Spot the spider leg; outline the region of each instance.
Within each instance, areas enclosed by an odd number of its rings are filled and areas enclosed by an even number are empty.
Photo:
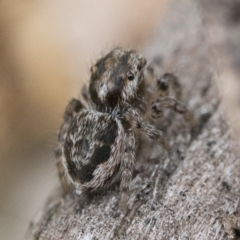
[[[123,113],[124,118],[136,128],[138,129],[145,135],[152,140],[154,140],[158,142],[163,148],[169,152],[169,146],[161,131],[154,126],[150,124],[144,120],[141,114],[138,110],[134,109],[130,106],[128,106]]]
[[[124,142],[128,143],[125,145],[123,157],[121,163],[121,182],[120,186],[121,194],[119,205],[122,210],[126,210],[127,206],[127,202],[129,194],[129,188],[132,178],[132,172],[134,167],[135,161],[135,138],[134,133],[132,129],[130,129],[125,132],[125,138]]]
[[[153,117],[156,118],[162,115],[164,109],[167,108],[171,109],[176,112],[182,115],[184,118],[189,124],[192,129],[195,125],[195,122],[192,114],[191,113],[182,103],[175,99],[170,97],[162,97],[164,98],[159,98],[152,103],[152,109]]]

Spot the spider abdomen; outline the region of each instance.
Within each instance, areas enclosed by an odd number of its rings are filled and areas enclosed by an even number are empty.
[[[92,188],[92,189],[104,186],[115,174],[119,168],[121,157],[121,151],[119,147],[120,141],[123,137],[123,128],[119,120],[113,118],[110,114],[97,112],[93,110],[84,110],[73,118],[68,130],[66,139],[63,145],[63,151],[66,169],[70,176],[70,182],[79,184],[77,188],[84,189]],[[106,172],[109,174],[102,174]]]

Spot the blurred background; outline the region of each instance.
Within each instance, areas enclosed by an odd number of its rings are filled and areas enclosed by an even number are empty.
[[[141,0],[102,0],[98,1],[88,0],[57,1],[49,0],[33,1],[27,0],[23,1],[1,0],[0,5],[0,137],[0,239],[8,240],[13,239],[22,239],[30,222],[44,203],[49,193],[59,184],[55,164],[53,153],[56,141],[56,134],[61,122],[64,108],[70,99],[78,95],[83,83],[87,83],[89,78],[89,69],[91,65],[99,55],[117,45],[142,50],[147,42],[153,37],[155,28],[174,3],[174,0],[153,0],[149,1]],[[240,134],[239,120],[240,92],[239,78],[240,70],[240,3],[236,1],[209,1],[202,0],[198,10],[202,12],[204,30],[208,36],[214,53],[213,60],[220,77],[218,83],[229,120],[235,130],[237,141]]]

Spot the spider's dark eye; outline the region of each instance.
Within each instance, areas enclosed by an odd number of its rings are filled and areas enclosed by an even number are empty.
[[[163,91],[169,90],[168,89],[168,82],[166,78],[161,77],[161,78],[157,80],[157,84],[159,88]]]
[[[134,75],[130,70],[127,74],[127,78],[131,81],[134,79]]]

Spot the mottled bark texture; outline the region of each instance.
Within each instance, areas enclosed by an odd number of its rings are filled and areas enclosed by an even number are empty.
[[[178,76],[182,86],[182,101],[193,113],[197,123],[194,133],[194,137],[191,138],[188,126],[181,117],[173,113],[166,112],[166,119],[160,124],[161,128],[169,138],[171,149],[171,154],[169,158],[160,147],[146,141],[141,146],[137,159],[136,169],[131,187],[131,194],[129,202],[132,209],[123,214],[118,208],[119,188],[118,184],[109,189],[88,197],[85,201],[80,200],[70,194],[63,196],[59,190],[49,199],[37,218],[31,222],[25,239],[79,239],[83,240],[92,239],[163,239],[193,239],[200,240],[217,239],[240,239],[240,177],[239,158],[236,153],[234,141],[232,137],[231,130],[226,121],[216,83],[218,77],[214,67],[213,58],[201,17],[198,6],[191,0],[173,1],[172,8],[156,31],[154,38],[146,47],[145,54],[149,62],[153,61],[154,74],[159,75],[165,72],[173,72]]]

